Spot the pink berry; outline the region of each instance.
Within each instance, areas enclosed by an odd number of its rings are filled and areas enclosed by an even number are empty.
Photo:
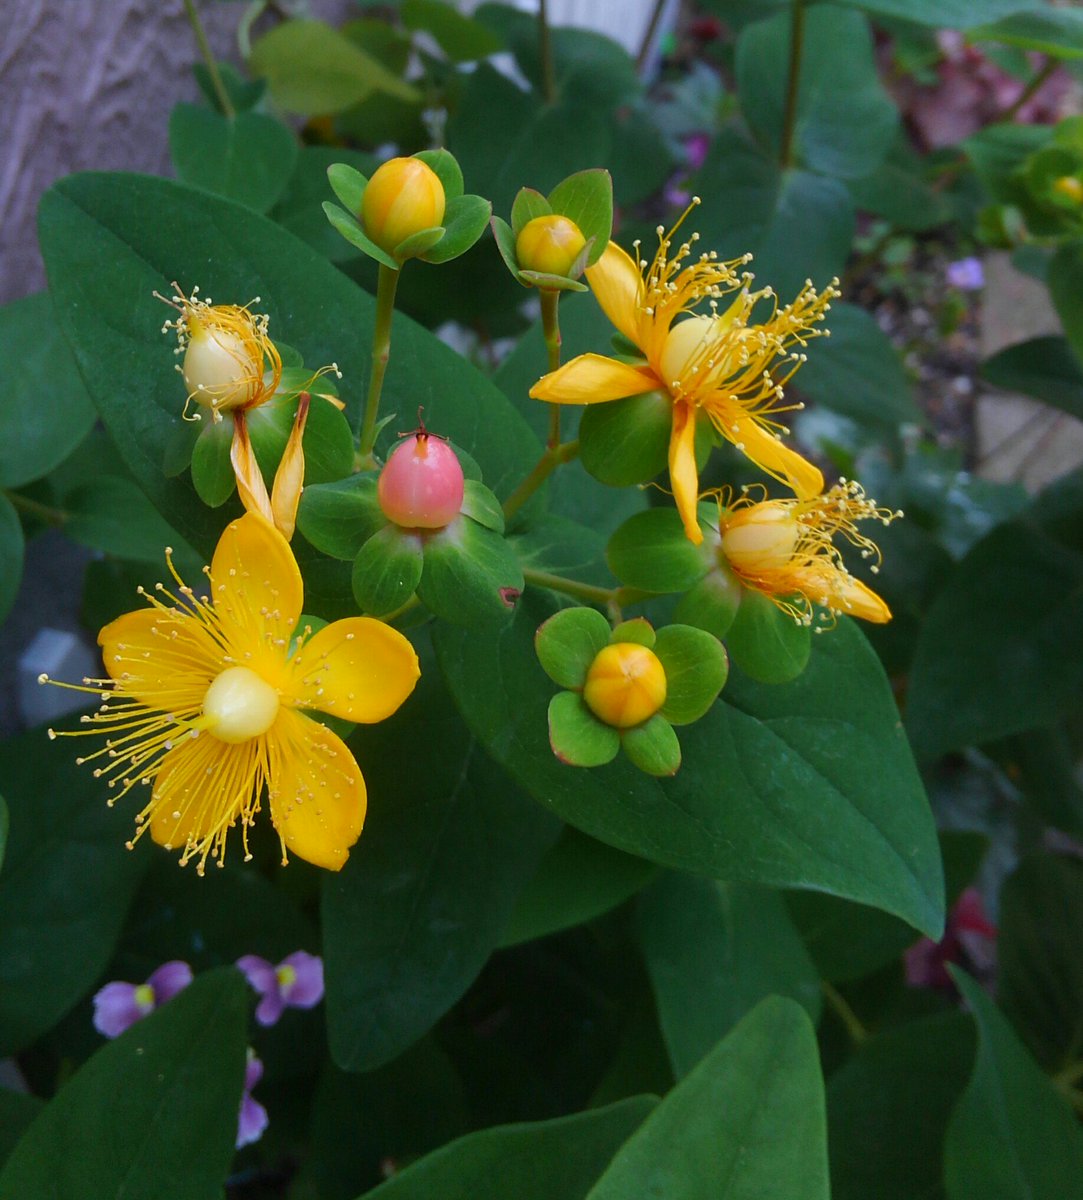
[[[444,440],[420,431],[399,445],[391,454],[378,479],[378,498],[381,509],[391,522],[401,527],[433,529],[445,527],[460,513],[464,497],[464,479],[462,467],[454,451]]]

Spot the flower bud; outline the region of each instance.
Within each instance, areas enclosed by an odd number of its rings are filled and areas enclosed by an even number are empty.
[[[557,214],[552,214],[533,218],[520,231],[516,240],[516,256],[520,269],[567,277],[587,242],[578,226],[568,218]]]
[[[444,218],[446,198],[443,186],[438,176],[427,164],[414,157],[397,157],[386,162],[378,168],[366,186],[362,202],[361,220],[366,235],[380,248],[390,254],[407,238],[424,230],[440,226]]]
[[[420,432],[399,445],[390,456],[379,477],[377,491],[380,507],[389,520],[400,527],[409,528],[438,529],[446,526],[460,513],[464,498],[464,477],[461,465],[453,449],[443,439]]]
[[[721,544],[723,553],[735,569],[744,574],[754,576],[784,567],[793,560],[801,529],[791,510],[791,506],[781,502],[764,502],[738,510],[724,519]]]
[[[593,713],[606,724],[622,729],[639,725],[656,714],[666,701],[667,686],[664,668],[654,652],[641,644],[622,642],[605,647],[597,654],[588,670],[582,697]]]
[[[1065,175],[1055,180],[1052,186],[1054,191],[1064,198],[1077,205],[1083,206],[1083,182],[1075,175]]]
[[[262,353],[257,340],[231,328],[224,328],[194,313],[188,316],[188,337],[182,368],[183,376],[190,397],[215,412],[226,411],[250,404],[260,393],[264,370]]]

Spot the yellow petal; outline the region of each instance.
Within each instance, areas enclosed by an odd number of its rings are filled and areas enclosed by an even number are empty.
[[[318,866],[337,871],[345,864],[351,846],[357,841],[365,819],[367,791],[361,771],[345,743],[328,728],[297,712],[283,708],[268,737],[271,757],[269,799],[272,821],[287,850]]]
[[[717,426],[724,436],[731,441],[754,463],[767,473],[787,484],[799,498],[806,499],[821,494],[824,482],[820,470],[767,431],[753,418],[743,412],[732,416],[728,414],[717,422]]]
[[[587,404],[610,401],[651,391],[659,386],[658,378],[647,367],[635,367],[604,356],[588,353],[577,357],[540,379],[529,392],[532,398],[558,403]]]
[[[643,303],[644,283],[639,269],[629,255],[611,240],[597,263],[586,270],[587,279],[594,294],[605,314],[618,331],[634,343],[640,345],[637,318]]]
[[[149,707],[166,712],[177,712],[200,706],[207,687],[223,666],[223,655],[205,626],[195,619],[174,610],[147,608],[122,615],[104,627],[98,637],[104,664],[111,678],[121,684],[124,693],[135,697]]]
[[[704,539],[697,520],[698,488],[698,473],[695,457],[695,432],[696,426],[694,410],[687,404],[674,404],[673,423],[668,456],[671,485],[677,508],[683,523],[686,535],[694,544],[700,544]]]
[[[366,616],[340,620],[326,626],[308,639],[291,663],[292,675],[287,694],[296,704],[317,709],[354,722],[370,723],[382,720],[394,713],[412,692],[420,675],[417,655],[408,639],[387,624]]]
[[[833,590],[831,597],[832,605],[848,615],[866,620],[873,623],[886,623],[892,619],[891,611],[883,599],[859,580],[840,577],[839,583]]]
[[[235,664],[253,667],[273,687],[283,682],[288,641],[302,611],[303,587],[300,573],[287,541],[268,521],[250,512],[229,525],[221,535],[211,566],[212,601]]]
[[[274,516],[264,480],[249,439],[243,410],[234,414],[234,433],[231,446],[231,461],[237,484],[239,496],[247,512],[256,514],[273,523]]]
[[[304,481],[305,461],[302,440],[310,405],[310,395],[306,392],[301,392],[294,424],[275,476],[270,503],[274,524],[287,540],[292,538],[295,527],[297,511]]]

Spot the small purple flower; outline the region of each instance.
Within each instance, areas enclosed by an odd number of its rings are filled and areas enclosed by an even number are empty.
[[[237,1134],[235,1147],[239,1149],[260,1140],[268,1125],[269,1119],[266,1109],[250,1093],[263,1076],[263,1064],[250,1046],[247,1052],[247,1060],[244,1083],[244,1088],[239,1113]]]
[[[983,267],[980,259],[973,257],[967,257],[948,264],[946,275],[948,283],[952,286],[962,290],[976,291],[981,289],[985,284]]]
[[[120,981],[108,983],[93,996],[94,1013],[93,1022],[96,1029],[106,1037],[115,1038],[184,989],[193,979],[192,969],[185,961],[173,960],[162,965],[141,985]]]
[[[259,1024],[268,1028],[276,1023],[286,1007],[308,1009],[319,1003],[324,993],[322,958],[298,950],[284,959],[276,967],[257,955],[246,955],[237,960],[237,966],[245,975],[249,983],[261,997],[255,1015]]]

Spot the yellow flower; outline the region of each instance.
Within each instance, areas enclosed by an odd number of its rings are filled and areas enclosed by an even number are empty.
[[[688,537],[698,545],[703,539],[696,516],[698,477],[694,448],[696,419],[700,414],[763,470],[788,484],[799,497],[820,493],[824,483],[820,471],[778,440],[785,429],[775,418],[786,408],[781,387],[804,359],[790,347],[805,344],[838,292],[833,284],[818,293],[808,281],[795,301],[780,308],[770,288],[751,291],[752,274],[738,272],[752,257],[720,263],[712,251],[690,262],[695,234],[668,258],[676,225],[667,235],[659,225],[659,248],[650,264],[640,258],[637,241],[635,261],[613,241],[586,276],[598,302],[618,331],[638,348],[646,362],[631,364],[596,354],[582,354],[540,380],[529,394],[536,399],[559,403],[594,404],[662,389],[674,404],[668,462],[673,492]],[[753,310],[760,301],[772,306],[765,319],[752,321]],[[727,308],[718,312],[718,299],[733,296]]]
[[[313,634],[307,628],[290,644],[303,604],[302,578],[287,541],[260,516],[248,513],[225,528],[209,570],[209,600],[182,583],[167,557],[179,595],[159,584],[150,608],[125,614],[102,629],[99,639],[109,679],[84,681],[84,690],[105,695],[99,711],[82,719],[92,727],[70,736],[105,736],[106,746],[78,761],[100,761],[94,773],[119,790],[110,805],[138,784],[151,784],[151,797],[137,817],[135,841],[149,828],[153,840],[168,849],[182,848],[181,865],[196,858],[200,874],[209,856],[223,866],[228,831],[240,822],[246,860],[249,830],[260,807],[264,786],[285,862],[287,849],[316,865],[338,871],[361,832],[366,809],[366,788],[360,769],[343,740],[306,713],[314,709],[352,722],[373,723],[392,715],[411,693],[419,676],[418,660],[408,640],[386,624],[363,616],[336,621]]]
[[[881,555],[876,545],[856,528],[856,521],[874,519],[886,525],[902,514],[877,506],[856,482],[843,480],[823,494],[809,499],[755,500],[746,495],[727,506],[725,493],[717,493],[721,540],[720,553],[745,586],[762,593],[801,624],[812,625],[815,605],[829,612],[828,624],[838,612],[883,624],[892,618],[886,602],[849,572],[832,538],[839,532],[870,561],[873,574],[878,570]]]

